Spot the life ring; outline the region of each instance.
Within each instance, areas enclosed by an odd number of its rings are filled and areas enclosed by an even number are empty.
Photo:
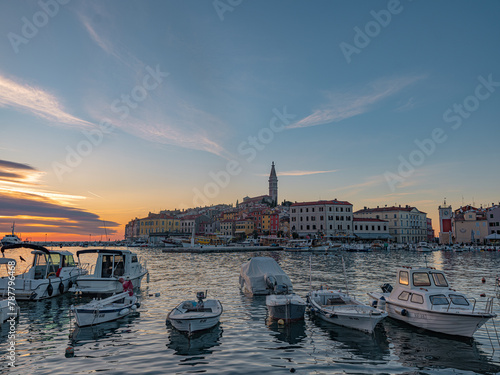
[[[60,282],[59,286],[58,287],[59,292],[60,294],[64,294],[64,286],[63,282]]]
[[[53,288],[52,284],[49,283],[48,287],[47,288],[47,293],[49,297],[52,296],[53,292]]]

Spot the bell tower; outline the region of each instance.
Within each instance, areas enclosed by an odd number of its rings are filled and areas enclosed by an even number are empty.
[[[439,243],[441,244],[452,244],[452,218],[453,214],[451,205],[446,205],[446,197],[443,205],[439,206],[439,218],[440,222]]]
[[[274,203],[274,204],[278,205],[278,183],[277,174],[276,174],[274,161],[273,160],[271,170],[268,182],[269,182],[269,195]]]

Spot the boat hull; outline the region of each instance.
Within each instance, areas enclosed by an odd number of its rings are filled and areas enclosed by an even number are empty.
[[[65,278],[59,278],[45,279],[37,280],[25,278],[21,276],[16,278],[11,290],[15,290],[15,294],[16,300],[38,300],[50,298],[58,296],[68,291],[71,284],[76,280],[76,276]],[[7,287],[9,279],[6,277],[0,280],[0,294],[5,294],[6,296],[9,289]]]
[[[490,314],[458,314],[442,312],[435,312],[423,310],[419,310],[408,307],[398,305],[386,302],[386,310],[391,318],[396,319],[416,327],[439,333],[455,336],[473,337],[474,333],[494,315]]]
[[[72,311],[75,317],[77,326],[82,327],[91,326],[119,319],[137,310],[137,298],[134,296],[131,297],[126,293],[128,297],[125,297],[125,302],[123,303],[110,304],[107,306],[103,306],[99,307],[92,303],[75,307],[72,307]],[[106,299],[101,301],[101,302],[105,303]],[[117,299],[113,296],[107,299],[113,298]]]
[[[334,305],[325,305],[318,302],[318,293],[323,294],[328,297],[331,295],[334,296],[336,292],[334,291],[324,290],[326,291],[313,292],[308,295],[308,300],[312,312],[325,321],[337,325],[370,333],[374,330],[377,324],[388,315],[387,312],[365,305],[351,298],[352,302],[348,304]]]
[[[167,320],[171,323],[173,327],[182,332],[193,333],[193,332],[202,331],[213,327],[219,322],[223,309],[219,300],[207,300],[203,302],[203,309],[198,310],[193,306],[199,306],[199,303],[192,301],[184,301],[167,314]],[[188,303],[194,309],[187,309],[185,308]]]
[[[297,321],[304,319],[305,310],[307,305],[305,301],[298,296],[294,295],[270,295],[266,297],[266,305],[268,309],[270,317],[275,320],[282,320],[287,323]]]
[[[180,319],[170,318],[170,321],[173,327],[182,332],[195,332],[205,330],[210,328],[216,325],[219,321],[220,315],[212,317],[206,318]]]
[[[95,277],[91,275],[85,275],[77,278],[75,284],[70,290],[71,291],[80,293],[85,294],[106,294],[121,293],[123,290],[123,285],[119,282],[119,278],[115,277],[111,278],[101,278]],[[141,287],[142,278],[148,273],[145,271],[133,278],[131,276],[130,280],[132,283],[134,289]]]

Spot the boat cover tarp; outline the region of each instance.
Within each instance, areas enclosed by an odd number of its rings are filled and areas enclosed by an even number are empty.
[[[241,266],[240,277],[240,287],[245,287],[250,292],[257,295],[260,294],[262,295],[269,294],[272,290],[265,280],[270,276],[274,277],[277,284],[287,285],[289,293],[293,293],[291,280],[274,259],[269,257],[255,257],[252,258]]]

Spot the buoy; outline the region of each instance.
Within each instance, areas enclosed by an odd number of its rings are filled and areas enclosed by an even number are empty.
[[[67,357],[73,357],[74,355],[74,348],[70,346],[66,348],[65,355]]]
[[[160,295],[160,294],[158,291],[156,294],[155,292],[155,297],[159,297]]]
[[[407,310],[406,309],[402,309],[401,311],[401,315],[403,316],[407,316],[408,314]]]
[[[293,368],[291,368],[290,371],[291,373],[295,373],[296,370]]]
[[[485,293],[481,293],[480,296],[481,297],[486,297],[486,294]]]
[[[482,279],[482,283],[485,283],[486,280],[484,276]]]
[[[284,325],[285,324],[283,319],[279,319],[278,322],[279,325]]]

